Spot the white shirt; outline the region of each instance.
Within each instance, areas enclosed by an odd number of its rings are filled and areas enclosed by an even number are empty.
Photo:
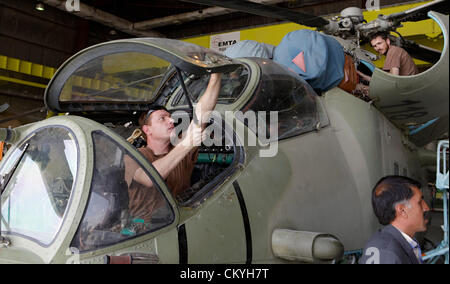
[[[402,235],[405,239],[410,245],[413,249],[414,253],[419,261],[421,263],[422,263],[422,259],[420,247],[417,242],[413,240],[410,236],[406,234],[397,228]]]

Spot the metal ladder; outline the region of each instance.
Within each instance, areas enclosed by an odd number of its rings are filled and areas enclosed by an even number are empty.
[[[434,249],[425,253],[423,260],[429,263],[434,264],[443,254],[445,257],[445,264],[449,264],[449,247],[448,214],[448,196],[447,196],[449,188],[449,171],[447,162],[447,152],[449,148],[449,140],[443,140],[439,142],[437,149],[437,160],[436,183],[436,188],[443,193],[443,205],[444,223],[443,227],[444,235],[443,241]]]

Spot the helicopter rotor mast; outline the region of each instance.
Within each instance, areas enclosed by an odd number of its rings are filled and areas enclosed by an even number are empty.
[[[428,19],[428,12],[432,10],[442,13],[448,14],[449,9],[448,0],[435,0],[429,3],[401,12],[388,15],[379,15],[377,19],[367,23],[364,19],[361,8],[354,7],[350,7],[343,10],[340,16],[336,16],[329,20],[321,17],[277,6],[264,4],[243,0],[183,0],[181,1],[211,6],[216,6],[230,9],[266,17],[289,21],[314,28],[327,34],[346,39],[352,40],[359,47],[362,43],[367,42],[371,34],[378,32],[397,32],[396,29],[402,26],[402,22],[409,21],[419,21]],[[441,55],[440,51],[430,49],[422,46],[411,41],[406,40],[401,37],[399,44],[409,53],[415,58],[434,63],[438,61]]]

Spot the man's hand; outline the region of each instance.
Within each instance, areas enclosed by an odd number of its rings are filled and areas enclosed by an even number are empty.
[[[221,86],[221,82],[222,74],[220,73],[212,73],[207,88],[197,104],[195,112],[200,124],[204,128],[209,120],[209,116],[214,109],[216,105]]]
[[[394,75],[399,75],[400,73],[400,69],[396,67],[392,67],[390,70],[390,73]]]
[[[170,173],[194,147],[200,146],[202,141],[206,139],[206,132],[203,131],[209,118],[211,111],[214,110],[220,90],[221,84],[221,74],[217,73],[218,74],[211,74],[209,83],[204,93],[197,104],[195,113],[198,119],[201,119],[203,123],[198,123],[201,125],[198,125],[192,121],[187,130],[184,137],[168,154],[152,163],[163,179],[166,179]],[[141,169],[137,170],[134,179],[147,186],[152,186],[151,180],[150,180]]]
[[[200,125],[198,125],[193,122],[192,121],[185,133],[185,137],[181,140],[180,144],[185,147],[196,147],[200,146],[202,141],[203,142],[206,138],[206,131],[204,131]]]
[[[369,82],[371,81],[371,77],[367,75],[366,75],[363,73],[357,70],[356,69],[357,74],[363,78],[364,80]]]

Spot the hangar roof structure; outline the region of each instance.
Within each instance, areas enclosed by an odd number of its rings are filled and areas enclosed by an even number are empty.
[[[71,11],[77,16],[101,23],[134,36],[157,36],[172,38],[181,38],[203,34],[214,33],[260,25],[272,24],[281,21],[274,19],[214,6],[199,5],[191,1],[163,0],[146,1],[142,0],[124,1],[116,0],[85,0],[80,2],[80,11]],[[366,8],[367,0],[343,0],[339,1],[319,0],[251,0],[251,2],[266,4],[315,15],[326,15],[338,13],[348,7]],[[44,4],[55,7],[67,12],[66,0],[40,0]],[[390,0],[382,2],[383,6],[409,2],[404,0]],[[68,0],[75,4],[74,0]]]
[[[210,35],[261,27],[267,27],[288,23],[283,20],[259,16],[230,9],[208,5],[201,5],[189,1],[167,0],[29,0],[0,0],[0,103],[6,110],[0,113],[0,127],[15,126],[44,118],[43,103],[43,94],[46,86],[57,68],[66,60],[78,51],[95,44],[112,40],[139,37],[159,37],[185,40],[191,38],[201,39],[206,47]],[[266,4],[318,16],[328,16],[337,15],[346,7],[358,7],[365,10],[368,0],[252,0],[252,2]],[[281,29],[275,37],[254,30],[252,38],[274,44],[284,35]],[[385,0],[380,1],[381,11],[387,7],[393,7],[410,3],[423,3],[424,1]],[[429,29],[423,33],[431,33]]]

